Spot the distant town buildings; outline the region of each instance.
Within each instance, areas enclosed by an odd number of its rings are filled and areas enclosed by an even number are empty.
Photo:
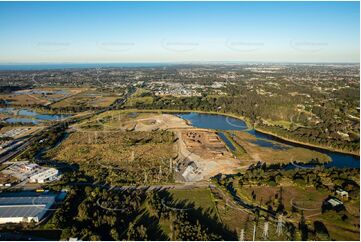
[[[202,87],[196,84],[185,85],[180,83],[170,83],[159,81],[157,82],[152,82],[149,86],[156,96],[169,96],[169,95],[181,97],[201,96],[201,93],[197,90],[195,90]]]

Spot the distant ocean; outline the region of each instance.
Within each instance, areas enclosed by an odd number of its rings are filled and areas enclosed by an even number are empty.
[[[13,70],[23,70],[27,71],[44,70],[56,70],[61,69],[94,68],[118,68],[122,67],[126,68],[149,67],[159,67],[168,66],[176,64],[177,63],[120,63],[97,63],[79,64],[70,63],[66,64],[1,64],[0,67],[0,71]]]

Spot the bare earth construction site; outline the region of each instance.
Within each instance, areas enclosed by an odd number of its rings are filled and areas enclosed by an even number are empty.
[[[129,111],[108,111],[71,126],[69,137],[58,147],[49,152],[49,158],[57,160],[90,165],[98,165],[102,168],[111,168],[112,177],[126,176],[124,184],[144,184],[148,183],[159,184],[178,182],[192,182],[205,181],[219,174],[234,174],[261,160],[256,157],[252,157],[241,147],[248,147],[248,141],[238,142],[237,146],[245,151],[240,155],[230,148],[220,136],[217,130],[194,127],[187,121],[175,115],[171,114],[144,112],[135,112]],[[323,158],[320,154],[299,148],[306,162],[311,157],[318,157]],[[267,152],[278,152],[280,158],[290,155],[288,150],[271,151]],[[267,148],[258,146],[260,154],[266,152]],[[273,163],[278,162],[267,159],[267,161]],[[116,179],[110,179],[113,183]],[[91,169],[99,169],[95,167]]]
[[[103,151],[103,158],[107,157],[106,161],[98,158],[97,160],[108,165],[116,166],[130,160],[134,163],[140,158],[146,159],[152,153],[159,149],[158,155],[160,156],[166,153],[163,164],[158,164],[163,167],[163,173],[166,172],[174,173],[174,180],[180,182],[192,182],[206,180],[220,173],[225,174],[229,174],[236,173],[241,166],[241,162],[229,151],[226,145],[218,136],[214,130],[195,128],[182,119],[174,115],[168,114],[142,113],[125,113],[121,111],[110,111],[94,117],[72,127],[75,133],[71,134],[69,140],[77,135],[82,134],[82,138],[78,137],[79,140],[84,139],[89,143],[89,138],[94,144],[99,142],[105,134],[108,140],[111,135],[116,135],[112,138],[128,136],[136,136],[140,134],[147,134],[147,138],[141,137],[136,142],[137,144],[146,143],[145,139],[150,139],[160,132],[168,132],[174,135],[172,143],[165,146],[164,142],[159,142],[154,146],[152,146],[152,152],[145,152],[138,154],[139,150],[133,147],[124,155],[125,148],[115,147],[119,151],[115,151],[123,154],[112,155],[117,159],[110,162],[109,156],[105,156]],[[66,154],[72,154],[71,149],[75,149],[75,146],[64,142],[57,150],[52,152],[57,154],[56,159],[64,158]],[[89,154],[93,151],[90,151],[76,161],[70,157],[66,156],[71,161],[76,162],[80,160],[91,160]],[[170,160],[168,165],[166,159]],[[82,152],[75,152],[78,154]]]

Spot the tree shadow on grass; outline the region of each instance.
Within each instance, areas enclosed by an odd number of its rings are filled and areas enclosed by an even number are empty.
[[[195,203],[185,199],[175,199],[171,193],[167,190],[161,190],[157,191],[162,201],[162,208],[165,213],[174,212],[179,214],[194,227],[198,224],[208,232],[213,234],[223,240],[237,240],[237,236],[234,232],[229,230],[224,224],[220,222],[215,211],[211,208],[203,209],[200,207],[196,207]]]
[[[147,233],[147,240],[151,240],[154,241],[158,240],[162,241],[169,240],[169,238],[164,232],[160,225],[159,220],[159,219],[154,216],[152,216],[148,213],[150,212],[144,212],[144,213],[141,218],[137,221],[137,224],[142,225],[146,228]],[[137,239],[141,240],[144,238],[139,238]]]

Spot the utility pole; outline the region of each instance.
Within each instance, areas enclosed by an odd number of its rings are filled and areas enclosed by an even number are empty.
[[[147,184],[147,171],[144,171],[144,184]]]
[[[87,132],[88,138],[88,142],[89,146],[91,143],[92,145],[91,134],[90,132]]]
[[[256,233],[256,223],[254,223],[253,234],[253,239],[251,240],[255,241]]]
[[[162,166],[160,164],[159,173],[159,182],[161,180],[162,172]]]
[[[277,227],[276,232],[278,236],[281,236],[282,235],[283,221],[283,217],[281,213],[278,218]]]
[[[100,82],[99,79],[99,68],[96,68],[96,72],[97,80],[98,84]]]
[[[239,241],[244,241],[244,229],[241,229],[241,231],[239,235]]]
[[[269,226],[269,222],[267,221],[265,221],[264,226],[263,236],[265,240],[267,239],[268,235]]]
[[[119,112],[118,116],[118,120],[116,120],[118,123],[119,127],[121,127],[121,121],[120,123],[121,119],[121,115]]]
[[[93,143],[97,144],[97,132],[96,130],[94,134],[95,142]]]
[[[135,158],[135,155],[134,151],[132,151],[130,159],[131,162],[133,162]]]

